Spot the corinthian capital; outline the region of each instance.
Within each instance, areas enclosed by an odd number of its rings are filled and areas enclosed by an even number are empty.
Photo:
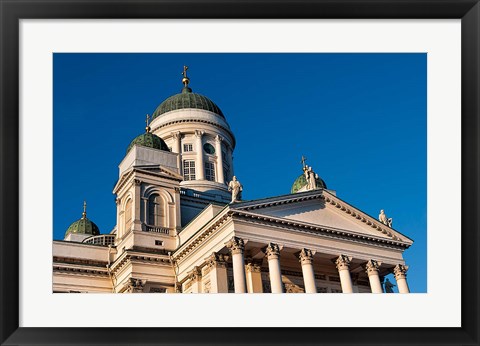
[[[202,275],[201,270],[198,266],[195,266],[192,271],[191,270],[188,274],[188,278],[192,281],[195,281],[200,279]]]
[[[171,134],[173,138],[174,139],[176,140],[181,138],[181,134],[180,131],[175,131],[177,132],[172,132]]]
[[[369,276],[374,275],[378,275],[379,268],[381,264],[382,263],[374,260],[369,260],[366,264],[365,266],[366,272],[368,275]]]
[[[340,255],[335,261],[336,266],[339,271],[342,270],[348,270],[349,268],[350,263],[352,259],[353,258],[345,255]]]
[[[226,265],[227,257],[222,254],[216,253],[217,252],[213,252],[207,259],[206,257],[206,263],[208,268],[219,267],[226,267]]]
[[[222,142],[223,141],[223,137],[219,136],[221,135],[216,135],[215,140],[218,142]]]
[[[134,278],[130,278],[130,279],[127,284],[127,291],[131,293],[142,293],[146,282],[146,280],[143,280]]]
[[[401,264],[397,264],[393,269],[395,278],[398,282],[399,279],[406,279],[406,273],[409,267]]]
[[[204,131],[200,130],[195,130],[195,136],[200,137],[202,137],[204,133]]]
[[[270,243],[266,246],[265,251],[266,255],[269,260],[271,259],[275,259],[279,258],[281,249],[279,245],[274,243]]]
[[[236,254],[243,253],[244,251],[244,247],[245,243],[244,243],[243,239],[237,237],[233,237],[230,241],[225,244],[228,249],[233,253],[231,254]]]
[[[311,250],[304,248],[298,253],[298,256],[302,265],[307,264],[312,264],[313,262],[313,258],[314,252]]]

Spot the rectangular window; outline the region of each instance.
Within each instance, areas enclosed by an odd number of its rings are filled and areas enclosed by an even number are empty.
[[[193,145],[191,144],[184,144],[183,147],[183,151],[186,152],[192,152],[193,150]]]
[[[186,160],[184,161],[183,162],[183,166],[184,180],[186,181],[191,180],[195,180],[195,161],[191,160]]]
[[[215,167],[213,163],[209,162],[205,162],[205,174],[206,180],[213,181],[215,181]]]

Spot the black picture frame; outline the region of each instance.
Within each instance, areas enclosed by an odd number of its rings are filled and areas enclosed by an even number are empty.
[[[480,6],[477,0],[282,0],[264,1],[246,0],[242,1],[188,0],[184,1],[152,0],[101,1],[87,0],[48,0],[28,1],[0,0],[1,46],[0,151],[1,155],[0,194],[0,344],[5,345],[70,345],[134,345],[138,344],[181,345],[197,344],[214,345],[341,345],[367,344],[372,345],[478,345],[479,305],[479,211],[478,207],[479,185],[479,142],[480,20]],[[461,120],[462,142],[462,164],[461,263],[462,287],[461,314],[462,324],[460,328],[245,328],[239,331],[234,328],[117,328],[19,328],[19,278],[18,269],[19,247],[19,21],[24,18],[52,19],[152,18],[306,18],[433,19],[453,18],[461,19],[462,71]],[[230,306],[219,312],[219,318],[227,318],[231,311],[242,307]],[[296,319],[291,312],[286,318]],[[268,315],[268,311],[259,312]]]

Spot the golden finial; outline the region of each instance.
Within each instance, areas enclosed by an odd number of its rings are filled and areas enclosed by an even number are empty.
[[[188,85],[190,82],[190,80],[187,75],[188,66],[186,66],[184,65],[182,74],[183,76],[182,82],[184,85],[184,87],[188,87]]]
[[[303,169],[305,169],[306,165],[305,163],[306,161],[306,156],[305,158],[302,154],[302,158],[301,161]]]
[[[150,117],[148,113],[146,116],[146,131],[147,133],[150,132],[151,129],[149,125]]]
[[[87,204],[85,200],[84,199],[83,208],[82,218],[85,219],[86,217],[86,210]]]

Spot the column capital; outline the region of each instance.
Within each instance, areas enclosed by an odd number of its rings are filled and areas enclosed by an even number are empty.
[[[139,279],[135,278],[130,278],[130,279],[127,284],[127,291],[131,293],[139,293],[143,292],[144,286],[145,286],[146,280]]]
[[[207,268],[206,267],[205,273],[209,272],[212,268],[220,267],[225,269],[227,265],[226,261],[228,260],[228,256],[219,253],[213,252],[210,256],[205,259]]]
[[[138,179],[134,179],[133,181],[133,185],[138,186],[140,186],[142,184],[142,180]]]
[[[201,138],[204,134],[205,132],[201,130],[195,130],[195,135],[196,137],[200,137]]]
[[[244,251],[244,247],[245,243],[243,239],[237,237],[233,237],[232,239],[225,244],[228,249],[234,254],[242,253],[242,255]]]
[[[395,280],[404,279],[406,279],[406,273],[409,267],[405,265],[399,264],[397,264],[394,268],[393,270],[395,278]]]
[[[246,266],[246,271],[249,272],[256,272],[260,273],[261,271],[261,266],[255,263],[248,263]]]
[[[215,137],[215,141],[218,142],[222,142],[223,141],[223,137],[219,135],[216,135]]]
[[[302,265],[308,264],[312,264],[313,262],[313,257],[315,253],[316,252],[311,250],[304,248],[299,252],[297,254]]]
[[[179,131],[174,131],[176,132],[171,132],[171,134],[173,138],[174,139],[176,140],[181,138],[181,132]]]
[[[278,259],[280,255],[280,253],[281,247],[277,244],[273,243],[269,243],[264,249],[264,251],[266,255],[268,260],[273,259]]]
[[[366,264],[365,266],[366,272],[368,275],[369,276],[374,275],[378,275],[379,269],[382,263],[378,261],[374,260],[369,260]]]
[[[339,271],[342,270],[349,270],[349,266],[351,262],[352,258],[352,257],[345,255],[341,254],[335,261],[336,267]]]
[[[189,280],[194,281],[201,279],[202,273],[201,274],[201,269],[197,266],[195,266],[188,274],[188,276]]]

